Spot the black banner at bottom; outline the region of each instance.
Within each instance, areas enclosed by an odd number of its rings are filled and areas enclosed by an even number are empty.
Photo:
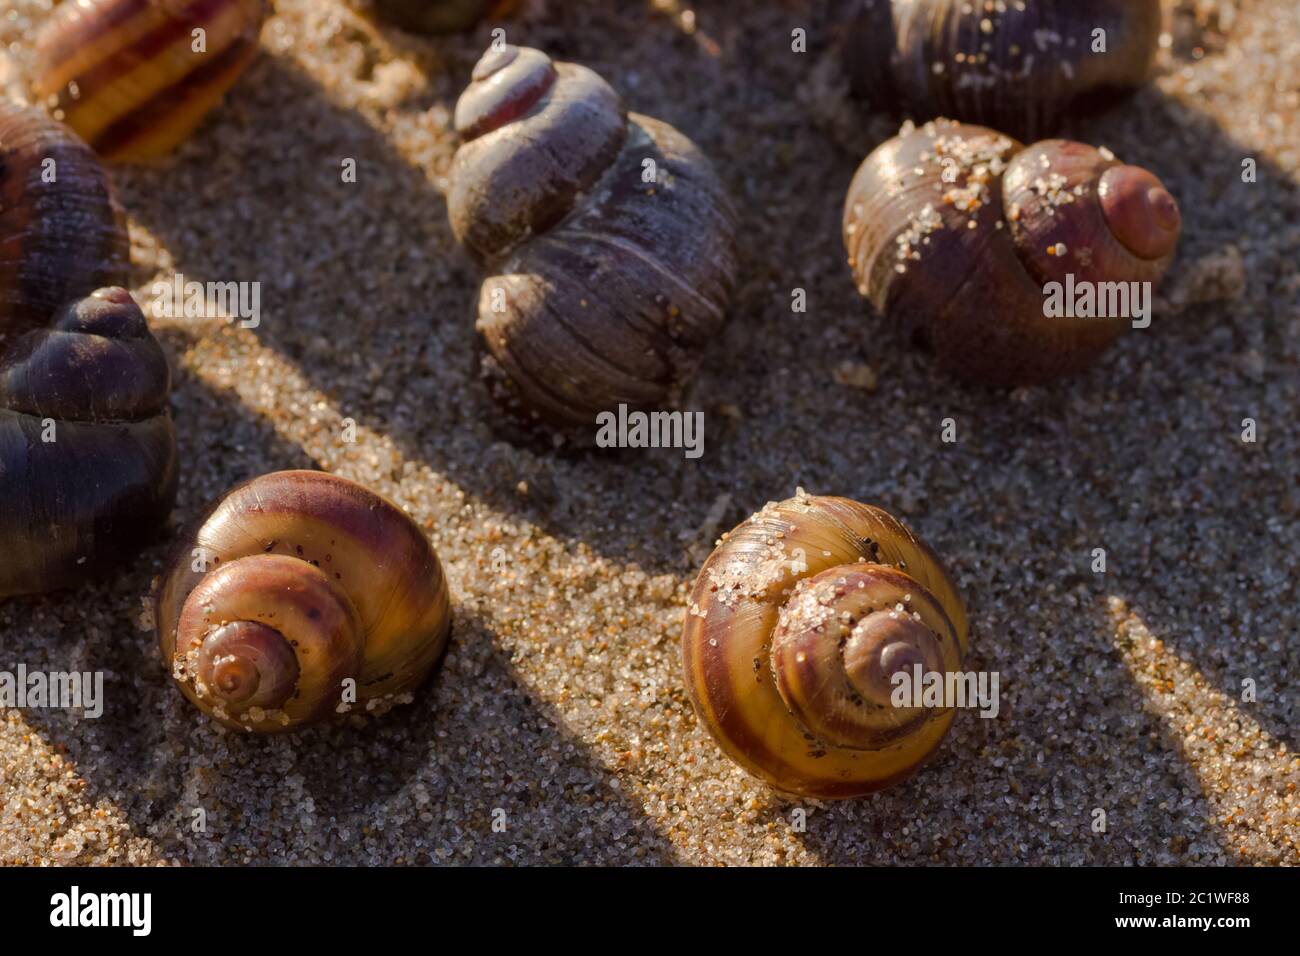
[[[644,938],[674,912],[734,940],[737,933],[765,933],[766,916],[829,919],[843,927],[859,921],[872,934],[929,944],[947,939],[975,943],[1007,932],[1042,931],[1059,940],[1102,935],[1150,940],[1195,935],[1227,943],[1260,929],[1281,932],[1300,881],[1288,869],[943,869],[713,870],[693,869],[621,870],[235,869],[164,868],[158,869],[0,869],[0,904],[7,942],[48,935],[127,944],[148,939],[253,943],[258,951],[280,945],[374,943],[454,921],[464,921],[464,932],[489,931],[496,945],[516,934],[534,944],[555,933],[575,933],[569,944],[595,939]]]

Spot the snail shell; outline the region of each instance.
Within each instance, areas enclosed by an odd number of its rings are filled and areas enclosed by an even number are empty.
[[[228,727],[259,733],[286,732],[349,710],[344,680],[355,681],[355,706],[365,711],[412,691],[428,675],[444,653],[451,626],[449,591],[438,556],[413,520],[392,502],[354,482],[315,471],[284,471],[261,476],[230,491],[180,540],[156,596],[155,622],[163,660],[189,701]]]
[[[909,777],[938,746],[954,717],[951,709],[894,707],[890,676],[921,664],[924,673],[960,671],[967,646],[967,617],[961,600],[937,557],[904,526],[883,510],[843,498],[802,494],[765,507],[725,536],[703,566],[691,596],[682,640],[685,681],[700,720],[732,760],[779,790],[819,798],[851,797],[882,789]]]
[[[438,35],[465,31],[483,19],[498,19],[508,16],[519,7],[521,0],[374,0],[374,9],[378,17],[409,31]]]
[[[942,116],[990,126],[1029,139],[1053,131],[1066,113],[1100,107],[1142,86],[1151,75],[1158,47],[1161,24],[1160,0],[1026,0],[992,3],[963,0],[861,0],[843,51],[853,91],[878,107],[886,106],[919,121]],[[1104,30],[1105,52],[1094,52],[1096,30]]]
[[[263,0],[81,0],[63,3],[38,37],[34,94],[104,157],[113,161],[136,162],[163,156],[188,137],[220,100],[257,54],[259,31],[268,11]]]
[[[481,286],[477,327],[486,349],[482,364],[493,393],[508,409],[561,430],[593,425],[597,413],[624,403],[636,409],[676,404],[695,373],[706,345],[722,328],[736,270],[734,211],[703,154],[683,135],[664,122],[625,111],[615,91],[595,73],[580,65],[553,62],[538,50],[508,46],[488,52],[475,67],[471,84],[456,104],[455,123],[464,140],[454,159],[447,206],[454,235],[492,274]],[[642,181],[651,162],[656,181]]]
[[[1027,146],[987,128],[939,120],[904,130],[871,153],[855,174],[844,205],[843,236],[850,266],[859,288],[881,314],[904,323],[914,339],[933,350],[940,365],[966,381],[999,385],[1038,384],[1089,366],[1131,322],[1128,317],[1046,317],[1045,286],[1074,276],[1073,283],[1159,282],[1172,259],[1181,224],[1178,205],[1154,174],[1119,162],[1109,152],[1071,141],[1049,140]]]
[[[124,220],[105,173],[91,149],[43,112],[0,104],[0,598],[69,587],[120,563],[158,532],[174,502],[177,469],[174,432],[167,405],[171,377],[166,360],[137,305],[123,288],[99,288],[125,281],[129,248]]]

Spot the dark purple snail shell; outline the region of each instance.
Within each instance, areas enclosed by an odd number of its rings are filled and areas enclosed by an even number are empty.
[[[1105,105],[1143,85],[1151,75],[1159,42],[1161,12],[1159,0],[1021,0],[993,3],[982,0],[858,0],[842,53],[853,91],[872,105],[920,121],[942,116],[995,128],[1025,140],[1053,132],[1067,113],[1086,112]],[[1105,52],[1095,52],[1097,30],[1104,31]]]
[[[129,293],[121,288],[100,288],[125,281],[128,253],[125,225],[108,180],[93,152],[68,130],[39,111],[4,104],[0,106],[0,503],[0,598],[66,588],[120,564],[157,533],[170,512],[175,495],[177,471],[174,431],[167,407],[170,377],[166,358]]]
[[[1155,176],[1082,143],[1053,139],[1025,146],[995,130],[940,119],[902,132],[873,151],[858,169],[846,198],[842,236],[858,289],[887,320],[902,324],[916,341],[932,350],[942,368],[967,382],[996,385],[1027,385],[1045,382],[1090,366],[1130,323],[1128,316],[1070,317],[1045,315],[1045,290],[1051,282],[1106,283],[1158,282],[1172,260],[1181,225],[1177,204]]]
[[[466,140],[455,156],[447,202],[454,235],[490,273],[481,288],[477,328],[484,346],[483,367],[493,396],[516,415],[563,432],[592,426],[597,413],[625,404],[640,409],[675,405],[689,386],[707,345],[722,328],[737,269],[732,205],[705,157],[686,137],[661,121],[625,111],[615,91],[595,73],[580,65],[553,62],[541,51],[507,46],[484,55],[456,108],[456,127]],[[648,162],[655,164],[655,182],[642,181]]]

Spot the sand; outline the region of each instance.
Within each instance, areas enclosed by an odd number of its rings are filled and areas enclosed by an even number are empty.
[[[711,351],[690,406],[707,412],[706,453],[696,461],[669,450],[582,453],[512,446],[495,432],[474,372],[475,269],[450,237],[442,195],[453,150],[450,109],[489,33],[426,41],[374,26],[337,0],[282,0],[263,33],[264,54],[220,109],[167,165],[115,171],[131,220],[136,298],[149,304],[157,280],[261,281],[263,324],[252,330],[218,320],[153,319],[172,363],[183,469],[175,526],[234,483],[273,469],[319,466],[394,497],[429,531],[454,589],[455,633],[444,667],[410,704],[364,726],[331,726],[271,740],[225,733],[185,703],[164,671],[143,609],[165,540],[101,585],[0,605],[0,668],[105,670],[107,709],[98,721],[51,709],[0,712],[0,863],[1186,864],[1295,863],[1300,860],[1297,731],[1300,409],[1300,195],[1300,8],[1290,0],[1180,3],[1156,82],[1130,102],[1068,131],[1157,171],[1182,203],[1185,234],[1149,330],[1129,334],[1089,373],[1054,386],[1000,393],[944,380],[856,297],[839,240],[840,202],[857,162],[898,123],[857,114],[834,76],[819,2],[611,4],[551,3],[508,36],[597,68],[636,109],[673,122],[712,155],[741,212],[742,278],[727,332]],[[974,668],[1001,673],[999,717],[960,713],[936,760],[909,783],[866,799],[826,805],[781,798],[734,767],[697,723],[680,681],[678,643],[687,589],[718,533],[800,486],[882,505],[910,523],[947,560],[972,614]],[[8,0],[0,14],[0,87],[19,87],[31,34],[50,0]],[[794,26],[811,29],[809,53],[788,52]],[[357,159],[359,183],[340,184],[340,162]],[[808,290],[808,312],[791,314],[793,288]],[[1245,156],[1257,159],[1258,183],[1240,182]],[[1093,548],[1106,549],[1108,573],[1091,572]],[[956,420],[958,442],[941,442],[942,419]],[[1242,419],[1258,422],[1258,441],[1242,442]],[[341,441],[347,418],[357,423],[356,444]]]

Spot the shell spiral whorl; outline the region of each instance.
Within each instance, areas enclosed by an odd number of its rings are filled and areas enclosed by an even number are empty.
[[[1027,0],[993,3],[966,0],[860,0],[844,48],[845,65],[854,91],[875,106],[893,109],[917,121],[946,116],[1007,131],[1019,137],[1032,138],[1053,131],[1067,112],[1075,113],[1101,105],[1140,87],[1151,75],[1157,51],[1161,26],[1160,0]],[[1095,48],[1104,36],[1105,50]]]
[[[900,671],[947,672],[960,670],[967,646],[967,621],[963,603],[937,558],[899,522],[884,511],[848,499],[802,495],[766,507],[726,535],[700,571],[687,612],[682,642],[685,679],[699,718],[732,759],[779,790],[821,798],[851,797],[887,787],[910,776],[941,742],[953,718],[952,710],[893,707],[891,676]]]
[[[676,404],[693,377],[706,345],[722,328],[736,270],[734,213],[719,181],[701,152],[679,132],[658,120],[625,111],[612,86],[580,64],[558,63],[533,48],[506,47],[489,51],[476,66],[471,83],[456,105],[455,122],[464,142],[456,154],[447,199],[451,225],[458,240],[492,273],[481,287],[477,327],[486,350],[482,365],[494,396],[517,415],[562,430],[593,426],[596,414],[623,404],[643,408]],[[655,181],[642,179],[652,162]]]
[[[429,674],[444,652],[451,625],[449,591],[438,557],[416,524],[394,504],[354,482],[318,472],[293,471],[268,474],[231,490],[181,541],[157,595],[156,622],[162,655],[188,699],[229,727],[264,733],[292,730],[349,710],[344,681],[355,680],[356,706],[366,710],[409,693]]]
[[[861,292],[883,316],[903,323],[915,339],[933,350],[941,367],[970,382],[998,385],[1035,385],[1088,367],[1130,323],[1129,316],[1050,316],[1045,313],[1046,288],[1053,283],[1085,284],[1105,290],[1108,283],[1158,283],[1172,260],[1181,225],[1178,205],[1156,177],[1141,168],[1122,165],[1107,152],[1066,140],[1049,140],[1025,146],[997,131],[940,119],[902,132],[873,151],[857,170],[846,197],[842,232],[849,264]]]
[[[68,130],[39,111],[0,103],[0,504],[0,597],[67,588],[119,564],[156,534],[172,510],[177,478],[175,435],[167,405],[171,376],[165,356],[130,294],[116,285],[126,280],[129,247],[124,219],[106,174],[91,150]]]
[[[224,96],[257,54],[260,29],[267,15],[266,0],[81,0],[63,3],[37,39],[37,59],[33,93],[106,159],[125,162],[147,161],[165,154],[187,138]]]

